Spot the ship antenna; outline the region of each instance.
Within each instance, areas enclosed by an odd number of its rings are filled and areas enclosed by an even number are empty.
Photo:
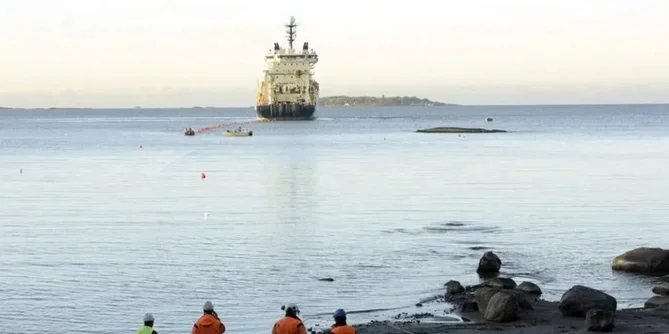
[[[293,42],[295,41],[296,31],[297,24],[295,22],[295,18],[291,15],[290,22],[284,26],[288,29],[286,31],[289,44],[289,46],[292,50],[293,46]]]

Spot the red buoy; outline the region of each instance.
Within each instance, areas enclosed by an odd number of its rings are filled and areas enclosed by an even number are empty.
[[[201,173],[201,179],[203,179],[203,181],[206,177],[206,175],[203,171],[203,173]]]

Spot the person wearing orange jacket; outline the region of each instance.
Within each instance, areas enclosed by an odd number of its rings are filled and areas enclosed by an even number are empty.
[[[214,310],[213,304],[209,301],[206,301],[203,307],[203,314],[195,323],[192,328],[191,334],[223,334],[226,330],[225,326],[219,318],[217,313]]]
[[[342,309],[337,309],[333,316],[335,323],[331,326],[330,333],[333,334],[357,334],[356,329],[352,326],[348,325],[346,321],[346,312]]]
[[[276,321],[272,330],[272,334],[306,334],[306,328],[302,322],[298,315],[300,311],[297,305],[293,304],[290,304],[282,306],[282,310],[285,310],[285,316],[282,318]]]

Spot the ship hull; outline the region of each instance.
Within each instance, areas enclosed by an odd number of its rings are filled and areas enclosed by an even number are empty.
[[[294,103],[272,103],[274,104],[256,105],[255,109],[257,118],[260,120],[311,120],[315,119],[316,106],[312,104]]]

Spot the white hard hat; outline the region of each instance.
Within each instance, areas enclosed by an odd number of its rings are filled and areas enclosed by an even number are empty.
[[[292,310],[296,313],[300,313],[299,307],[296,304],[292,303],[288,303],[282,307],[282,310],[287,310],[285,311]]]
[[[203,307],[203,310],[206,311],[213,311],[214,309],[214,307],[211,301],[206,301]]]
[[[146,313],[143,320],[145,322],[149,322],[154,321],[154,318],[152,314],[150,313]]]

